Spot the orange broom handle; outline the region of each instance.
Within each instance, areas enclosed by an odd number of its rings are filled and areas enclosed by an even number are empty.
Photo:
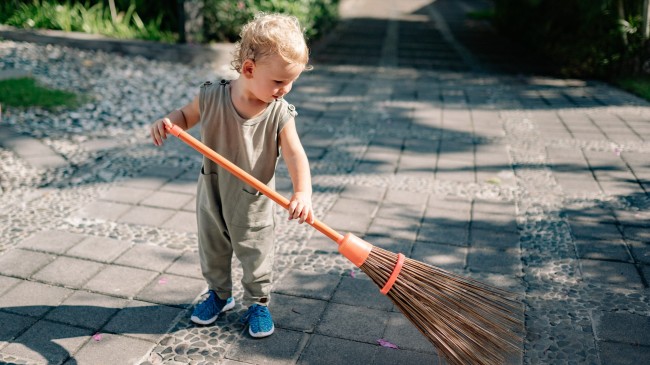
[[[278,193],[225,158],[195,138],[178,126],[166,120],[164,122],[166,130],[186,143],[206,157],[213,161],[228,171],[236,177],[248,184],[287,210],[289,209],[290,201],[286,198]],[[333,229],[315,218],[313,223],[306,222],[338,244],[343,240],[343,236]]]

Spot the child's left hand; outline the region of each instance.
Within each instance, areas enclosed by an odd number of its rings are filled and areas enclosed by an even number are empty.
[[[311,200],[311,194],[302,192],[294,193],[290,200],[289,209],[289,220],[294,219],[298,219],[301,224],[306,221],[309,223],[313,223],[314,221],[313,210]]]

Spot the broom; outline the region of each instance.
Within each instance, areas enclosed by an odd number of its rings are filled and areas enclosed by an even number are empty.
[[[315,218],[310,225],[338,244],[339,251],[373,280],[400,310],[452,365],[496,365],[505,363],[505,353],[517,352],[522,325],[522,307],[514,294],[469,278],[460,276],[406,257],[402,253],[396,254],[375,246],[350,233],[342,235]],[[180,128],[165,119],[166,130],[275,202],[285,209],[289,209],[289,200],[226,159]]]

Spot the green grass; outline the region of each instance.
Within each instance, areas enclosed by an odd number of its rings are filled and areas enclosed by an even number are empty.
[[[650,101],[650,77],[646,76],[645,77],[625,78],[620,79],[616,80],[616,84],[623,89],[628,91],[646,100]]]
[[[77,106],[81,101],[81,97],[76,94],[71,92],[47,88],[38,84],[35,79],[28,77],[11,79],[0,80],[0,104],[7,106],[20,107],[28,107],[35,106],[47,109],[54,109],[60,107],[67,107],[71,108]]]

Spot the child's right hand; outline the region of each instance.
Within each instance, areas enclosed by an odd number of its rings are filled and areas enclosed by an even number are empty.
[[[164,140],[167,139],[167,132],[165,127],[165,123],[171,123],[168,118],[157,119],[151,126],[150,129],[150,133],[153,140],[154,145],[158,146],[162,146]]]

